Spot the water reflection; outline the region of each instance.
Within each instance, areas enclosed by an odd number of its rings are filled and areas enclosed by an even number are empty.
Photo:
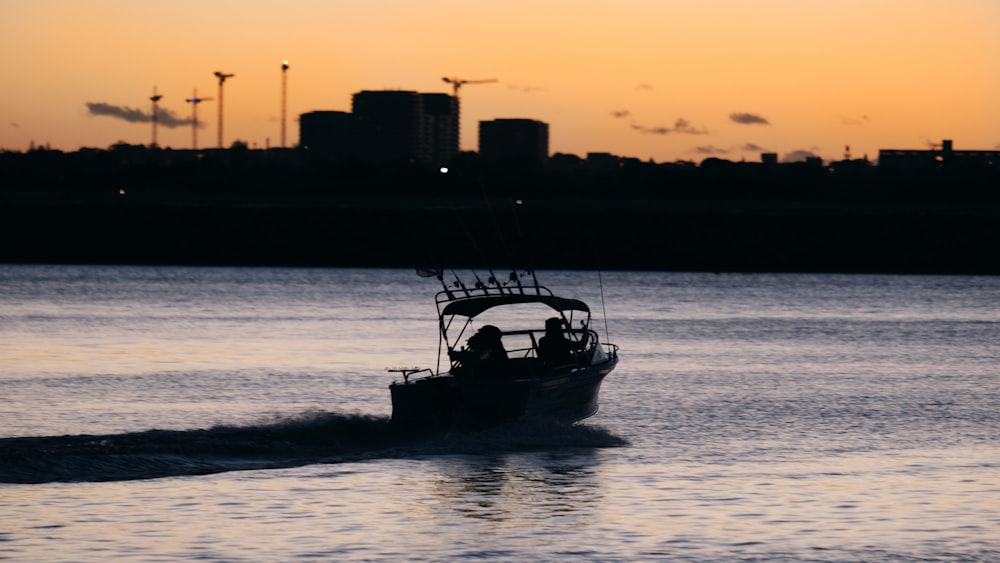
[[[435,470],[441,477],[435,482],[435,495],[445,502],[448,509],[466,518],[497,523],[515,522],[520,526],[532,527],[545,520],[547,527],[557,526],[560,518],[568,525],[588,520],[602,501],[603,493],[598,471],[600,458],[597,452],[533,452],[485,456],[448,457],[435,463]]]

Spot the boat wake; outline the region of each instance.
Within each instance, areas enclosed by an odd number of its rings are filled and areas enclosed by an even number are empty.
[[[480,431],[404,432],[390,425],[388,417],[312,412],[263,424],[239,427],[222,426],[195,430],[152,430],[122,434],[31,437],[0,439],[0,483],[104,482],[196,475],[242,470],[287,468],[320,463],[340,463],[376,459],[408,458],[447,454],[484,454],[497,452],[614,447],[627,445],[625,440],[598,426],[569,425],[550,420],[523,421]]]

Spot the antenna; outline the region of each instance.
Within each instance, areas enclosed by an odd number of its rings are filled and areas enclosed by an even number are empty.
[[[192,104],[192,149],[197,150],[197,131],[198,125],[197,110],[198,104],[204,101],[212,100],[212,98],[199,98],[197,95],[197,89],[194,89],[192,97],[184,101]]]
[[[151,148],[157,147],[157,137],[158,101],[163,97],[157,93],[157,88],[154,84],[153,96],[149,98],[152,103],[152,139]]]
[[[286,131],[287,97],[287,73],[289,66],[287,59],[282,64],[282,89],[281,112],[281,148],[286,148]]]
[[[214,74],[219,80],[219,84],[218,95],[220,104],[218,111],[218,148],[223,148],[223,86],[226,79],[229,78],[234,77],[234,74],[226,74],[219,71],[215,71]]]

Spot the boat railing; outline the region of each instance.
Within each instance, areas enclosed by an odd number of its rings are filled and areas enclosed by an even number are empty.
[[[574,365],[583,366],[596,364],[618,355],[618,345],[602,342],[594,329],[585,328],[564,330],[564,334],[570,342],[574,353]],[[503,347],[509,359],[528,360],[540,360],[538,351],[541,339],[546,333],[544,329],[525,329],[502,330],[500,334]],[[460,367],[476,355],[464,346],[449,347],[447,349],[447,354],[452,369]]]
[[[547,286],[533,284],[527,285],[506,285],[479,284],[468,287],[463,285],[448,288],[438,292],[435,296],[435,302],[439,305],[453,301],[488,296],[521,295],[553,296],[552,291]]]
[[[394,367],[392,368],[386,368],[386,371],[390,373],[400,373],[403,375],[404,383],[409,383],[409,377],[417,373],[426,372],[430,375],[433,375],[433,370],[428,368],[410,367]]]
[[[514,337],[505,339],[505,348],[510,358],[538,358],[538,344],[541,338],[545,333],[544,329],[526,329],[524,330],[511,330],[502,332],[502,337]],[[580,362],[579,363],[590,364],[594,357],[593,353],[598,346],[602,347],[606,355],[617,355],[617,346],[613,344],[600,343],[597,332],[591,329],[573,329],[566,332]],[[517,338],[527,336],[527,341],[509,348],[507,343]]]
[[[619,350],[619,346],[615,344],[609,343],[601,343],[603,353],[609,358],[616,358]]]

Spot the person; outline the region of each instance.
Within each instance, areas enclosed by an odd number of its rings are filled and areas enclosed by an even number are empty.
[[[567,365],[573,363],[574,359],[572,343],[564,337],[563,328],[563,321],[557,317],[553,317],[546,320],[545,325],[545,335],[538,341],[538,355],[547,366],[552,367]]]
[[[466,364],[475,374],[491,376],[502,375],[506,367],[508,355],[502,343],[502,332],[495,325],[483,325],[467,342],[470,351]]]

